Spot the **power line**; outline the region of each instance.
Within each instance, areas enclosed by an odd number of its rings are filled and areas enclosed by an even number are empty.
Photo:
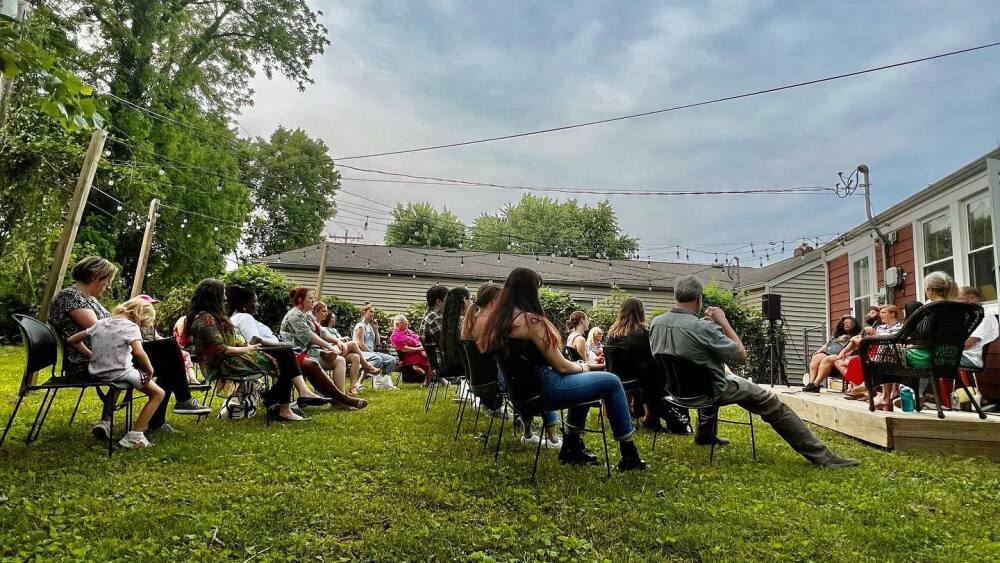
[[[939,54],[831,76],[732,95],[691,103],[597,120],[505,135],[436,145],[342,157],[336,157],[335,160],[352,160],[420,152],[459,147],[557,132],[643,117],[694,108],[766,94],[872,73],[971,52],[998,46],[1000,41]]]

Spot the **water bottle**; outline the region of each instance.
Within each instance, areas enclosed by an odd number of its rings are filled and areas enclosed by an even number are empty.
[[[957,390],[952,392],[950,398],[951,406],[951,410],[956,411],[960,410],[960,405],[961,403],[959,395]]]
[[[908,388],[903,388],[900,393],[900,398],[902,410],[905,412],[913,412],[915,409],[915,404],[914,395],[912,390]]]

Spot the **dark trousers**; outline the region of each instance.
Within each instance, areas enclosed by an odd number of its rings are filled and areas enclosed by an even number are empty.
[[[189,387],[181,348],[173,337],[143,342],[143,347],[152,365],[157,384],[165,391],[164,398],[150,420],[149,429],[155,430],[164,424],[170,397],[173,393],[176,402],[183,402],[188,400],[192,397]]]
[[[297,359],[298,354],[290,347],[280,346],[282,347],[266,347],[261,350],[273,358],[278,365],[279,377],[283,374],[292,374],[287,377],[289,383],[288,394],[289,399],[291,395],[291,379],[298,376],[302,376],[310,382],[318,393],[335,401],[349,406],[356,407],[360,404],[360,400],[349,396],[342,392],[330,378],[322,367],[315,359],[307,358],[301,366]]]
[[[290,346],[263,347],[260,351],[273,359],[277,365],[278,372],[271,387],[263,395],[266,404],[286,404],[291,402],[292,391],[293,387],[292,380],[302,375],[296,358],[296,354]]]

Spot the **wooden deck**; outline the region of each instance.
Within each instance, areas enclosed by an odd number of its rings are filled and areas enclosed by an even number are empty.
[[[945,419],[937,419],[936,409],[925,407],[922,412],[905,413],[899,410],[890,413],[869,411],[867,402],[845,400],[839,392],[802,393],[799,387],[774,386],[773,391],[804,420],[887,449],[932,451],[968,456],[985,456],[1000,460],[1000,416],[992,414],[982,421],[975,412],[957,412],[945,410]]]

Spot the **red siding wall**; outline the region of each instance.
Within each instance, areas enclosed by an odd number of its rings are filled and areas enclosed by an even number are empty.
[[[841,316],[850,313],[851,308],[849,279],[848,256],[844,255],[827,262],[828,273],[830,312],[830,327],[834,327]]]
[[[890,261],[890,266],[897,266],[903,269],[905,275],[904,284],[894,289],[894,303],[901,308],[907,303],[916,300],[916,280],[918,275],[915,271],[913,236],[912,224],[896,230],[896,242],[890,245],[889,249]],[[877,283],[880,288],[883,284],[883,269],[880,243],[876,245],[875,255],[876,259],[876,273]]]

